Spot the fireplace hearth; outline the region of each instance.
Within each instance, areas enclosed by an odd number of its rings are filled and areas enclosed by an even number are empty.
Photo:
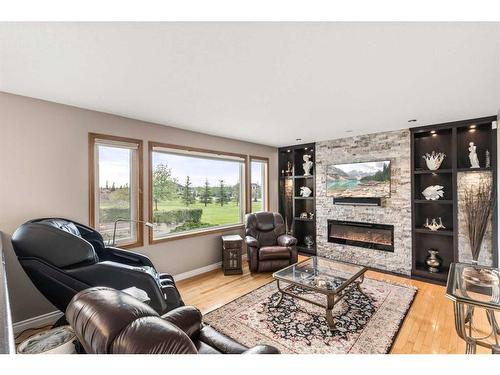
[[[394,226],[390,225],[358,222],[332,220],[328,220],[328,242],[361,247],[377,250],[381,250],[390,252],[394,252]]]

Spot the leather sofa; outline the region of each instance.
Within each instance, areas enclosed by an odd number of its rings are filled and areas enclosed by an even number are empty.
[[[108,287],[95,287],[80,292],[73,297],[66,311],[66,319],[74,330],[77,337],[86,352],[90,354],[279,354],[278,350],[272,346],[260,345],[250,348],[244,346],[221,334],[209,326],[203,325],[201,312],[193,306],[185,306],[177,308],[161,316],[149,306],[123,292]]]
[[[247,247],[247,251],[249,266],[251,272],[268,272],[275,271],[290,265],[296,263],[298,256],[296,247],[297,241],[294,237],[286,234],[284,222],[282,217],[279,213],[267,212],[258,212],[245,215],[245,221],[246,235],[245,240]]]

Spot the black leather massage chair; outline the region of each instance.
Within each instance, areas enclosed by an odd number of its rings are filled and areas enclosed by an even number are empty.
[[[13,248],[21,265],[39,291],[55,306],[63,312],[75,294],[82,290],[95,286],[105,286],[121,290],[132,287],[138,288],[147,293],[150,300],[149,305],[161,315],[184,304],[171,275],[158,273],[149,258],[143,255],[117,248],[106,246],[101,235],[95,230],[84,225],[63,218],[45,218],[28,221],[16,230],[12,237]]]

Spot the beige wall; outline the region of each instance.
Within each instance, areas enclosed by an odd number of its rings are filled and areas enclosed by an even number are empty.
[[[31,218],[55,216],[64,217],[88,224],[88,151],[87,136],[89,132],[94,132],[174,144],[269,157],[270,161],[270,209],[277,210],[277,150],[271,147],[197,133],[121,117],[4,93],[0,93],[0,230],[8,236],[22,223]],[[135,249],[149,256],[159,271],[177,274],[220,262],[220,233],[161,243],[147,246]],[[14,321],[22,320],[55,310],[34,288],[17,262],[10,245],[5,247],[6,259]],[[144,158],[145,192],[148,192],[146,145]],[[144,217],[147,217],[147,194],[144,194]]]

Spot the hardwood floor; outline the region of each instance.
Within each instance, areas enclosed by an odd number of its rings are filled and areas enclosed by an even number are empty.
[[[445,287],[387,274],[370,271],[365,276],[375,279],[383,279],[416,286],[418,290],[416,297],[393,346],[391,353],[402,354],[419,354],[452,353],[461,354],[465,353],[465,344],[456,334],[454,326],[453,303],[445,297]],[[177,285],[186,304],[197,306],[204,314],[221,306],[273,280],[271,274],[250,274],[245,260],[244,275],[224,276],[222,270],[216,270],[188,279],[179,281]],[[491,353],[486,349],[478,346],[478,353]],[[487,325],[485,316],[479,323],[481,327]]]

